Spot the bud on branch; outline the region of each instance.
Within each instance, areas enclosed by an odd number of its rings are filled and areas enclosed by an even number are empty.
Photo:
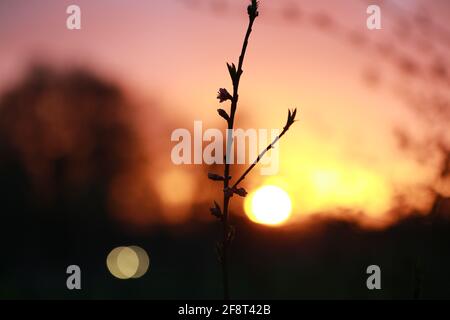
[[[221,109],[219,109],[217,110],[219,115],[227,121],[227,122],[230,121],[230,118],[228,114],[225,110]]]
[[[259,16],[258,8],[259,4],[257,0],[252,0],[250,5],[249,5],[247,9],[250,19],[254,19]]]
[[[217,218],[220,219],[223,217],[221,209],[219,205],[215,200],[214,203],[214,207],[211,207],[210,210],[211,214]]]
[[[217,181],[223,181],[225,180],[224,177],[214,173],[208,173],[208,177],[210,180]]]
[[[218,92],[217,98],[217,100],[218,98],[220,103],[224,102],[228,100],[232,100],[232,97],[230,93],[224,88],[220,88]]]

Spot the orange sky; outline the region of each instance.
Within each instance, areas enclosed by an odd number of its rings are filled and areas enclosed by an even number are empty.
[[[431,123],[418,116],[399,94],[401,89],[428,94],[441,94],[448,99],[449,74],[444,80],[405,67],[405,61],[426,70],[436,59],[449,68],[448,56],[450,37],[444,27],[450,16],[449,4],[445,1],[392,0],[383,5],[382,18],[383,30],[369,31],[365,26],[367,16],[364,1],[261,1],[261,15],[256,22],[245,63],[238,117],[246,118],[244,127],[278,128],[283,125],[288,107],[299,107],[300,120],[282,142],[280,154],[281,171],[277,177],[261,177],[255,170],[254,177],[245,182],[250,189],[267,182],[282,185],[293,198],[295,220],[301,220],[305,215],[349,209],[380,221],[390,221],[389,211],[399,206],[399,197],[406,210],[428,210],[431,199],[428,187],[434,183],[441,157],[427,141],[438,138],[448,142],[450,137],[442,119]],[[215,91],[220,87],[230,87],[225,62],[236,62],[246,25],[245,8],[247,1],[208,1],[204,0],[138,1],[29,1],[19,0],[0,2],[0,90],[4,89],[19,76],[30,60],[38,58],[66,68],[80,63],[119,81],[132,97],[142,104],[138,118],[147,139],[152,139],[146,126],[150,110],[145,108],[145,100],[156,99],[164,112],[190,130],[194,120],[203,120],[206,126],[217,126]],[[82,9],[82,31],[70,31],[65,28],[65,8],[75,2]],[[430,147],[425,158],[419,156],[417,150],[407,151],[399,148],[398,131],[406,133],[419,148]],[[164,158],[163,162],[168,188],[179,178],[188,183],[190,178]],[[420,24],[413,13],[422,6],[435,17],[433,26]],[[183,205],[193,197],[185,193],[180,199],[166,198],[167,205]],[[170,148],[170,129],[162,132]],[[424,105],[424,112],[433,112]]]

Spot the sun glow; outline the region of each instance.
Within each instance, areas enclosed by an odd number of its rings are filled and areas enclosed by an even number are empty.
[[[291,200],[287,192],[279,187],[271,185],[267,185],[258,189],[247,197],[244,205],[246,214],[251,220],[257,223],[274,226],[280,225],[287,221],[291,215],[292,207]]]

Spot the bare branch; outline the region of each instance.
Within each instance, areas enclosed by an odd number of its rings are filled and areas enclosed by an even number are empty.
[[[281,133],[260,153],[256,159],[247,169],[238,179],[231,188],[231,189],[235,189],[238,187],[239,183],[243,181],[246,177],[252,170],[262,158],[270,149],[274,148],[274,146],[289,129],[291,126],[296,120],[297,109],[295,108],[292,112],[288,109],[288,116],[286,124],[283,129]]]

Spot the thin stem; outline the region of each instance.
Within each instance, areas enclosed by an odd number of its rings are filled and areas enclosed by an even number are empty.
[[[246,177],[252,170],[262,158],[270,149],[274,148],[274,146],[288,130],[289,128],[287,125],[280,134],[261,152],[255,160],[238,179],[231,188],[232,189],[236,189],[239,184],[239,183],[243,181]]]
[[[238,92],[240,80],[241,76],[243,72],[243,65],[248,43],[252,30],[253,25],[255,20],[255,18],[250,17],[249,19],[249,23],[246,34],[244,40],[239,60],[237,72],[237,77],[235,81],[233,81],[233,97],[231,107],[231,128],[229,125],[229,129],[233,128],[235,112],[236,112],[238,101],[239,95],[238,97]]]
[[[228,212],[230,197],[231,197],[228,191],[229,187],[230,173],[230,169],[229,152],[232,146],[232,139],[227,140],[226,158],[224,172],[224,187],[223,210],[223,216],[222,220],[223,226],[223,236],[221,258],[223,281],[224,299],[227,300],[230,298],[229,287],[228,258],[230,240],[229,237],[230,221]],[[231,110],[230,119],[228,122],[229,133],[233,129],[235,116],[237,108],[239,95],[238,94],[240,79],[243,72],[242,68],[252,28],[255,18],[251,17],[249,19],[249,23],[240,55],[236,77],[233,81],[233,96],[231,104]]]

